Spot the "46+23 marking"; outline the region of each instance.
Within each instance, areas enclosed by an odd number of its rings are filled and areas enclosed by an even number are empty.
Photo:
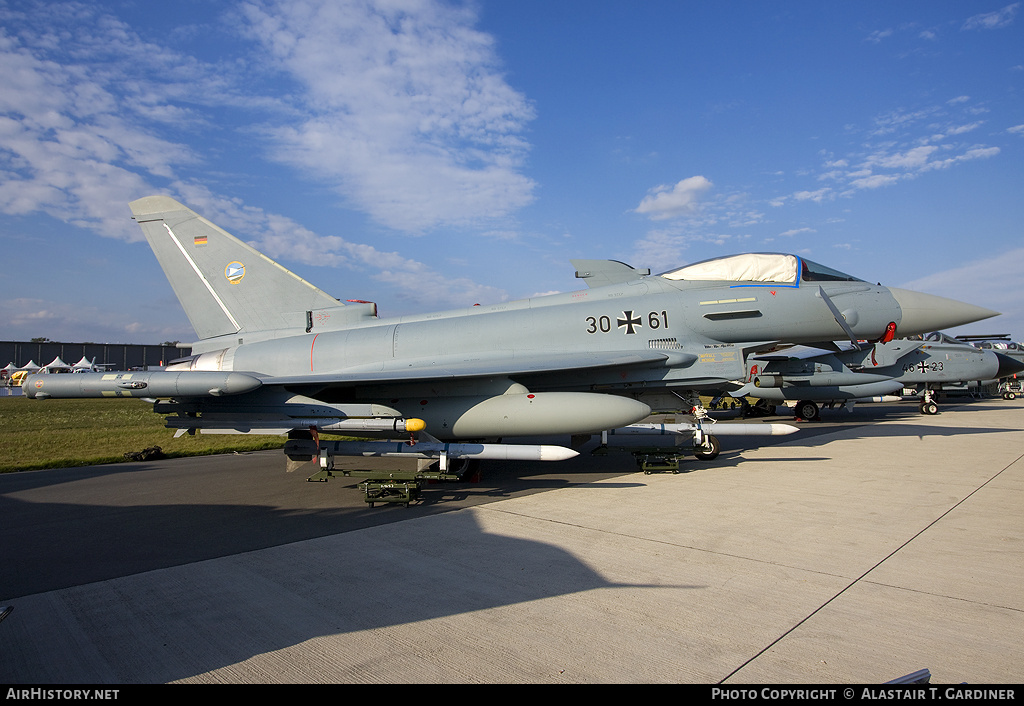
[[[624,329],[626,335],[634,334],[646,324],[649,328],[654,329],[669,328],[667,311],[651,311],[646,314],[646,320],[642,312],[635,314],[632,310],[622,311],[620,316],[614,320],[614,325],[619,329]],[[587,334],[608,333],[613,330],[613,319],[609,316],[603,315],[599,317],[588,316],[585,320],[587,326],[586,330]]]
[[[903,372],[915,372],[924,373],[929,371],[929,370],[934,372],[943,370],[943,365],[942,361],[934,361],[929,363],[923,361],[919,363],[903,364]]]

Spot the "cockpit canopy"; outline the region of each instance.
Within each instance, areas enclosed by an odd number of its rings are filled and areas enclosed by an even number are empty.
[[[749,253],[712,259],[689,265],[661,274],[663,278],[671,280],[702,281],[763,282],[788,283],[797,286],[802,281],[864,281],[849,275],[794,255],[774,253]]]
[[[915,337],[919,340],[930,342],[937,342],[947,344],[952,344],[967,345],[964,341],[960,340],[941,332],[933,332],[928,334]]]

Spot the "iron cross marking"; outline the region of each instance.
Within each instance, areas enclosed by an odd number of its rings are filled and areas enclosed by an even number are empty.
[[[642,319],[638,316],[634,317],[633,310],[622,312],[622,317],[617,320],[618,327],[621,328],[625,327],[627,335],[636,333],[635,327],[642,327]]]

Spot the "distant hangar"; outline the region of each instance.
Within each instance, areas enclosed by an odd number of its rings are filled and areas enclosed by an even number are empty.
[[[153,345],[98,343],[67,343],[51,341],[0,341],[0,366],[13,364],[20,370],[32,362],[38,367],[44,367],[57,360],[66,361],[69,367],[83,359],[106,369],[117,370],[143,369],[163,366],[175,359],[191,355],[191,348],[187,346],[182,348],[174,345]]]

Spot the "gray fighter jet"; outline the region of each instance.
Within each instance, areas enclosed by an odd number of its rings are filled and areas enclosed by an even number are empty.
[[[1009,334],[999,335],[958,335],[956,339],[969,343],[975,347],[987,350],[993,350],[999,354],[1020,361],[1024,361],[1024,343],[1012,341]],[[1015,399],[1017,395],[1024,394],[1024,378],[1016,374],[1001,378],[998,382],[998,391],[1004,399],[1011,400]]]
[[[131,203],[131,208],[198,335],[192,356],[155,372],[30,376],[23,385],[28,398],[130,396],[153,399],[156,412],[168,414],[167,425],[184,433],[288,433],[287,456],[296,463],[319,458],[321,467],[331,468],[333,455],[394,455],[438,461],[443,470],[450,459],[482,458],[556,460],[577,455],[571,448],[514,444],[517,438],[547,435],[588,435],[629,426],[660,410],[690,410],[697,391],[743,382],[746,354],[785,342],[802,343],[922,333],[992,317],[998,312],[944,298],[872,284],[791,254],[748,254],[710,260],[655,275],[612,261],[577,261],[578,273],[589,289],[511,302],[396,318],[379,317],[374,303],[333,298],[168,196],[150,196]],[[323,441],[322,432],[384,437],[395,441]]]
[[[819,418],[819,403],[833,403],[898,394],[905,388],[917,388],[921,395],[920,411],[924,414],[939,413],[932,392],[944,384],[996,380],[1024,370],[1024,363],[990,350],[982,350],[938,333],[927,336],[883,342],[836,345],[845,349],[830,353],[808,347],[798,347],[773,353],[752,355],[748,361],[747,384],[731,394],[736,397],[748,396],[769,402],[796,401],[795,416],[812,421]]]

